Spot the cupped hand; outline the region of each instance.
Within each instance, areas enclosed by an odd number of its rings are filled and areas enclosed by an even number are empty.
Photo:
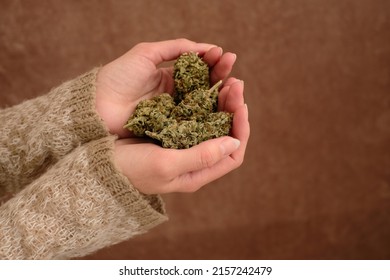
[[[228,173],[241,165],[243,161],[250,132],[247,107],[244,103],[243,92],[244,86],[243,82],[234,78],[229,78],[219,93],[219,110],[230,112],[234,113],[231,135],[206,141],[200,144],[184,150],[166,149],[142,139],[133,138],[117,140],[115,148],[115,161],[118,168],[140,192],[147,194],[159,194],[175,192],[193,192]]]
[[[231,53],[223,53],[221,48],[211,44],[198,43],[184,39],[173,40],[150,43],[140,43],[122,56],[101,68],[98,72],[96,86],[96,108],[98,113],[108,128],[111,134],[115,134],[122,138],[131,136],[131,133],[123,127],[140,100],[149,99],[156,95],[166,92],[172,93],[173,89],[173,66],[163,67],[158,67],[164,62],[168,62],[174,60],[185,52],[197,52],[211,68],[210,80],[212,84],[220,80],[225,80],[231,71],[236,58],[235,54]]]

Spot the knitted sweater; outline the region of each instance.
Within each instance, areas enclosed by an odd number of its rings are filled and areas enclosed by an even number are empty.
[[[143,233],[167,219],[161,198],[156,195],[145,195],[137,191],[115,166],[113,156],[115,136],[111,136],[95,110],[95,84],[97,68],[90,72],[63,84],[46,95],[22,103],[16,106],[0,110],[0,197],[5,194],[12,194],[12,198],[0,206],[0,259],[64,259],[82,256],[102,248],[125,240],[137,234]]]

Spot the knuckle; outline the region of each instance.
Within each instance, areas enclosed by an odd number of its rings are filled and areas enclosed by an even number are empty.
[[[210,149],[205,149],[200,153],[199,164],[200,168],[208,168],[214,165],[216,161],[216,157],[215,156]]]
[[[163,178],[170,178],[172,173],[172,166],[169,164],[162,162],[161,161],[159,165],[158,163],[157,175],[158,175]]]
[[[194,193],[199,190],[200,187],[196,186],[187,186],[185,190],[183,191],[186,193]]]
[[[141,42],[137,44],[136,43],[135,48],[142,48],[149,45],[149,43],[145,42]]]
[[[149,50],[151,46],[152,45],[148,42],[143,42],[136,44],[132,49],[133,52],[143,52],[147,51],[146,52],[151,51]]]
[[[243,158],[240,158],[237,162],[237,166],[236,164],[237,168],[241,166],[243,163]]]
[[[176,43],[181,44],[185,44],[190,42],[191,41],[187,39],[182,37],[183,38],[179,38],[175,39]]]
[[[242,156],[235,158],[234,163],[235,161],[235,163],[234,167],[237,168],[241,166],[243,164],[244,160],[243,156]]]
[[[165,161],[163,157],[159,158],[161,159],[156,160],[151,163],[151,167],[153,170],[154,175],[160,178],[168,178],[171,176],[172,172],[172,166],[169,162]]]
[[[198,185],[200,184],[198,184],[194,182],[188,182],[182,186],[181,191],[181,192],[186,193],[194,193],[200,189],[202,187]]]

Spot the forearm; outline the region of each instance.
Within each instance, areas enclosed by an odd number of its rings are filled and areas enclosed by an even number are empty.
[[[40,176],[49,166],[53,164],[76,147],[89,141],[107,136],[108,132],[95,110],[95,85],[97,69],[91,71],[52,90],[47,94],[31,100],[26,101],[16,106],[0,110],[0,191],[16,192],[20,189]]]
[[[166,220],[163,204],[159,196],[152,195],[148,196],[139,193],[118,170],[113,162],[113,137],[93,141],[78,148],[62,159],[38,179],[29,185],[16,196],[0,207],[0,259],[46,259],[71,258],[85,255],[104,247],[120,242],[145,231]]]

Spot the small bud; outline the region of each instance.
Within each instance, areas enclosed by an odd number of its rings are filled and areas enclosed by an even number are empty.
[[[182,54],[176,61],[174,65],[174,70],[173,74],[175,90],[175,101],[180,102],[184,97],[188,93],[192,92],[193,90],[200,89],[208,90],[210,86],[209,79],[209,70],[208,65],[196,54],[191,52]]]

